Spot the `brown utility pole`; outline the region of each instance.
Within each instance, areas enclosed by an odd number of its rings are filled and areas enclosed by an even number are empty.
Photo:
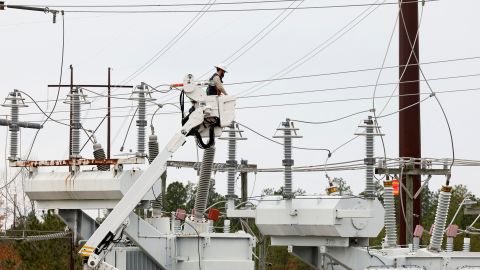
[[[111,69],[109,66],[108,71],[108,95],[107,112],[108,116],[107,121],[107,159],[110,159],[111,151]]]
[[[400,79],[399,94],[399,109],[401,110],[399,114],[399,156],[404,157],[421,158],[421,135],[420,112],[420,89],[419,78],[420,76],[418,63],[419,55],[419,39],[417,35],[418,27],[418,7],[417,0],[401,0],[400,5],[399,34],[399,75]],[[403,215],[402,210],[399,206],[400,228],[400,232],[399,245],[405,245],[412,242],[412,238],[411,232],[414,230],[415,225],[420,224],[421,212],[421,195],[412,200],[405,194],[408,192],[402,192],[403,208],[405,209],[406,221]],[[409,190],[410,194],[415,194],[421,185],[420,175],[409,175],[401,179],[402,183]],[[417,103],[416,105],[402,111],[402,109]]]

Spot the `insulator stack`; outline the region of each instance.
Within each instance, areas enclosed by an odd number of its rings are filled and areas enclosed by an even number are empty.
[[[365,122],[368,126],[366,127],[366,131],[367,135],[365,136],[366,140],[366,188],[365,192],[366,196],[371,197],[375,195],[374,174],[374,166],[375,162],[374,157],[374,137],[373,135],[374,131],[373,124],[373,120],[369,119],[369,120]]]
[[[395,205],[393,191],[392,181],[387,179],[384,183],[384,202],[385,214],[384,218],[385,228],[385,234],[387,247],[395,247],[397,243],[397,231],[395,211]]]
[[[238,163],[236,159],[237,143],[238,140],[246,140],[247,138],[241,136],[243,131],[239,129],[238,124],[232,123],[227,131],[228,136],[219,138],[222,140],[228,140],[228,160],[226,161],[227,167],[227,199],[233,199],[237,197],[235,193],[235,177],[237,169]]]
[[[203,158],[200,170],[200,175],[195,201],[194,207],[195,213],[195,220],[199,222],[203,220],[203,213],[205,212],[208,199],[210,183],[211,179],[211,175],[215,153],[215,148],[216,147],[212,146],[204,150]]]
[[[137,100],[138,104],[137,107],[137,119],[136,123],[137,129],[137,151],[136,155],[139,157],[146,157],[146,151],[145,147],[146,143],[146,125],[147,127],[146,114],[147,111],[146,102],[156,100],[151,97],[151,93],[146,84],[142,83],[142,84],[138,86],[133,90],[130,100]]]
[[[412,251],[414,252],[418,251],[420,247],[420,239],[419,237],[415,237],[413,238],[413,242]]]
[[[447,237],[446,248],[446,252],[453,252],[454,250],[454,241],[453,243],[454,238],[452,237]]]
[[[227,196],[232,197],[236,196],[235,195],[235,174],[237,162],[236,159],[236,151],[235,128],[232,123],[232,125],[228,133],[229,140],[228,141],[228,145],[227,176]]]
[[[93,154],[95,159],[98,160],[105,160],[106,158],[105,150],[104,149],[101,145],[100,143],[94,143],[93,146]],[[110,168],[110,166],[108,165],[97,165],[98,170],[101,171],[108,171]]]
[[[374,166],[376,162],[374,155],[374,136],[382,136],[384,135],[376,132],[380,128],[375,123],[372,117],[370,115],[367,120],[364,120],[363,125],[359,125],[359,128],[363,128],[365,129],[363,133],[355,133],[355,135],[364,136],[366,137],[365,150],[366,156],[364,160],[364,164],[366,165],[366,175],[365,198],[375,198],[375,193],[376,193],[374,181]]]
[[[208,220],[207,223],[208,223],[207,225],[207,229],[208,233],[213,233],[214,231],[214,224],[213,220]]]
[[[452,224],[448,226],[447,229],[445,233],[447,237],[446,250],[448,252],[453,252],[454,250],[454,236],[455,238],[458,234],[458,230],[459,231],[458,225]]]
[[[464,239],[463,246],[463,252],[470,252],[470,245],[471,239],[469,237],[465,237]]]
[[[153,161],[157,156],[159,152],[159,147],[157,139],[157,136],[152,134],[149,137],[148,145],[149,151],[148,159],[149,163],[152,163]]]
[[[27,107],[24,102],[24,100],[21,95],[20,91],[14,88],[14,91],[9,93],[9,94],[5,100],[4,107],[10,107],[11,111],[11,121],[8,123],[10,136],[10,156],[7,158],[11,161],[15,161],[19,159],[18,155],[19,143],[19,131],[20,127],[19,116],[19,107]]]
[[[413,238],[412,251],[415,252],[420,249],[420,240],[423,235],[424,229],[422,225],[417,224],[413,233]]]
[[[433,230],[431,238],[429,247],[431,250],[440,251],[441,249],[446,223],[448,213],[450,204],[451,194],[451,186],[443,186],[440,192],[439,196],[437,209],[435,218],[433,226]]]
[[[81,158],[80,153],[81,136],[80,133],[81,129],[83,128],[81,124],[81,104],[88,104],[88,101],[86,99],[86,95],[78,88],[74,88],[71,93],[67,95],[67,99],[65,101],[66,104],[70,104],[71,121],[71,125],[70,130],[71,128],[70,155],[70,159],[77,159]]]
[[[223,232],[226,233],[230,233],[231,225],[230,220],[226,219],[225,218],[224,223]]]
[[[284,158],[282,164],[284,167],[284,191],[283,198],[290,199],[294,197],[292,183],[293,179],[292,172],[292,168],[294,164],[294,160],[292,158],[292,138],[302,138],[302,136],[297,135],[298,128],[295,128],[293,123],[287,117],[286,121],[281,123],[281,127],[277,128],[277,132],[281,131],[284,135],[274,135],[273,138],[283,138],[284,144],[283,142],[284,148]]]

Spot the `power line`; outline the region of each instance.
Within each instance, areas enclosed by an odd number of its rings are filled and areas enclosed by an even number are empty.
[[[358,25],[378,8],[379,6],[373,7],[369,6],[361,12],[354,18],[324,41],[319,44],[314,48],[291,64],[281,70],[269,78],[272,79],[277,78],[280,76],[284,76],[295,69],[302,65],[307,61],[330,46]],[[262,88],[268,85],[269,83],[264,84],[259,83],[255,86],[251,87],[246,90],[245,95],[250,94],[257,91]],[[379,3],[380,0],[376,0],[375,3]],[[382,4],[386,2],[386,0],[383,0]]]
[[[48,7],[63,8],[121,8],[144,7],[169,7],[192,6],[204,6],[204,3],[177,3],[173,4],[123,4],[101,5],[48,5]],[[261,0],[259,1],[246,1],[224,2],[218,2],[211,4],[216,6],[219,5],[233,5],[256,4],[278,3],[291,2],[295,2],[299,0]],[[42,7],[45,5],[29,5],[28,6]]]
[[[237,99],[245,99],[256,98],[276,96],[291,95],[311,93],[320,92],[332,91],[352,89],[365,88],[370,87],[374,87],[375,84],[367,84],[365,85],[358,85],[339,87],[328,88],[296,91],[283,92],[279,92],[267,94],[253,95],[237,97]],[[475,77],[480,76],[480,72],[476,74],[470,74],[453,76],[441,77],[434,78],[428,79],[431,81],[436,80],[440,80],[455,79],[462,78]],[[385,83],[380,83],[376,85],[380,86],[395,85],[420,81],[421,82],[425,82],[425,80],[410,80],[412,81],[393,82]],[[395,95],[391,96],[395,98]]]
[[[211,0],[199,11],[194,11],[198,13],[177,33],[164,47],[163,47],[156,53],[145,63],[138,69],[126,78],[124,81],[130,81],[137,77],[141,74],[158,60],[162,56],[178,42],[205,14],[211,7],[211,3],[215,3],[217,0]]]
[[[368,112],[372,112],[374,110],[370,109],[369,110],[365,110],[354,113],[338,118],[331,120],[317,122],[311,121],[300,120],[290,119],[292,121],[301,123],[312,124],[326,124],[336,122],[347,118],[361,114]]]
[[[255,109],[275,107],[295,106],[300,105],[311,105],[327,103],[346,102],[352,101],[371,100],[371,96],[366,97],[338,99],[325,100],[302,102],[288,103],[270,104],[266,104],[253,106],[249,106],[237,107],[236,110],[249,109]],[[435,94],[460,93],[465,92],[480,91],[480,87],[473,87],[475,88],[454,89],[435,92]],[[180,112],[174,111],[167,111],[169,112],[158,113],[156,114],[165,115],[177,114]],[[101,116],[97,117],[82,117],[82,120],[99,119],[103,118],[105,116]],[[113,115],[112,118],[121,118],[133,116],[130,114],[126,115]],[[37,113],[34,112],[30,113],[22,113],[18,115],[24,116],[27,115],[38,115],[44,113]],[[377,96],[376,99],[385,99],[393,96],[389,95],[383,96]],[[130,106],[116,107],[111,108],[136,108],[135,104]],[[415,95],[417,94],[406,94],[402,95],[394,95],[393,97],[398,97]],[[424,92],[419,95],[432,95],[431,92]],[[108,108],[94,108],[93,110],[105,110]],[[70,119],[54,119],[57,121],[65,121]],[[174,103],[164,103],[163,105],[174,105]],[[152,104],[146,106],[158,106],[158,104]],[[41,121],[30,121],[33,122],[43,122]],[[146,114],[151,116],[154,114]],[[0,115],[1,116],[9,116],[7,115]],[[68,111],[61,111],[64,112],[70,112]]]
[[[288,11],[285,9],[250,39],[239,48],[235,51],[229,56],[221,62],[227,62],[227,65],[231,65],[233,63],[251,49],[262,40],[277,27],[291,15],[295,10],[290,10],[288,14],[285,16],[264,34],[261,36],[264,31],[265,31],[272,25]],[[231,61],[229,60],[234,56],[248,46],[253,41],[252,45],[245,50]],[[295,4],[298,0],[293,0],[291,4],[287,7],[290,7]],[[201,75],[200,78],[201,78],[208,74],[212,69]],[[301,0],[297,7],[301,5],[305,0]],[[255,41],[259,37],[259,39]]]
[[[198,10],[65,10],[65,12],[74,13],[107,13],[114,14],[118,13],[123,14],[135,14],[158,13],[192,13],[203,12],[208,13],[231,12],[249,12],[266,11],[289,10],[302,10],[321,9],[342,8],[369,7],[376,6],[374,7],[385,6],[398,5],[398,2],[384,2],[382,3],[371,3],[357,4],[335,5],[313,6],[293,8],[294,7],[287,7],[279,8],[281,7],[271,8],[254,8],[232,9],[210,9],[206,11]],[[423,1],[416,1],[408,2],[408,4],[416,4],[426,2],[435,2],[440,0],[427,0]]]
[[[284,145],[284,144],[272,139],[249,127],[245,125],[238,122],[235,122],[239,125],[247,129],[257,135],[271,142],[275,143],[279,145]],[[330,150],[326,148],[318,148],[304,147],[300,147],[292,146],[292,148],[297,149],[304,150],[321,151],[325,151],[329,153],[330,155]]]
[[[283,77],[247,81],[243,81],[230,83],[226,83],[225,85],[231,85],[248,84],[270,82],[287,80],[298,79],[302,79],[306,78],[326,76],[346,74],[353,73],[374,71],[384,69],[390,69],[402,67],[406,65],[394,65],[392,66],[380,67],[359,69],[330,72],[314,74],[301,75],[297,76]],[[461,61],[477,59],[480,59],[480,56],[471,56],[473,57],[468,57],[452,59],[441,60],[419,63],[419,65],[424,65],[441,63],[445,63]]]

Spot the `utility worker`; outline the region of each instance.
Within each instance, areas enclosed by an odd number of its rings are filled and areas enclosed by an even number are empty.
[[[217,72],[213,74],[209,81],[210,81],[209,85],[207,89],[207,95],[217,95],[219,96],[223,94],[223,95],[227,95],[227,93],[223,85],[223,78],[225,74],[227,71],[226,67],[222,64],[215,65],[216,71]]]

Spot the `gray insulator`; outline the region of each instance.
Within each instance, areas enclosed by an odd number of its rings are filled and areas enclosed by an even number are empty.
[[[432,250],[441,251],[442,242],[446,224],[447,217],[449,209],[450,202],[451,196],[451,192],[441,191],[439,194],[438,204],[435,218],[433,226],[433,230],[430,242],[429,248]]]
[[[415,252],[418,250],[419,250],[420,246],[420,238],[418,237],[414,237],[413,240],[412,251]]]
[[[292,143],[291,132],[288,125],[287,127],[284,131],[284,157],[286,162],[284,166],[284,197],[288,198],[293,196],[292,187],[292,167],[289,162],[292,160]]]
[[[148,143],[149,151],[148,159],[149,163],[152,163],[153,161],[157,156],[159,152],[159,147],[156,135],[151,135],[150,134]]]
[[[208,233],[213,233],[214,231],[214,225],[213,220],[208,220],[207,222],[207,226],[208,230],[207,228]]]
[[[105,150],[103,148],[100,143],[97,143],[93,144],[93,146],[94,151],[93,152],[94,158],[97,160],[105,160],[106,158]],[[98,170],[101,171],[108,171],[110,170],[110,166],[108,165],[97,165]]]
[[[207,203],[210,184],[211,179],[211,175],[213,164],[215,152],[215,148],[216,147],[212,146],[204,150],[203,158],[200,171],[200,176],[196,195],[194,208],[195,212],[195,221],[201,221],[203,217],[203,213],[205,212]]]
[[[149,138],[148,145],[149,151],[148,160],[151,165],[153,161],[157,156],[159,152],[159,147],[156,135],[150,135]],[[163,190],[155,199],[155,200],[150,201],[151,205],[153,209],[153,214],[156,216],[161,215],[162,206],[163,202],[163,195],[162,197]]]
[[[71,146],[71,158],[80,158],[80,130],[81,126],[80,113],[81,115],[80,106],[80,96],[78,92],[76,92],[71,95],[71,103],[72,123]]]
[[[231,228],[230,221],[231,220],[225,219],[224,222],[223,232],[226,233],[230,233]]]
[[[236,133],[233,124],[228,132],[228,160],[227,165],[228,163],[227,172],[227,196],[230,198],[235,197],[235,184],[236,162]]]
[[[138,117],[137,126],[138,130],[137,143],[137,156],[145,156],[146,128],[146,99],[145,94],[143,91],[139,92],[138,103]]]
[[[395,211],[395,205],[393,193],[393,188],[390,186],[386,186],[384,189],[384,199],[385,217],[384,215],[385,231],[386,243],[388,247],[395,247],[397,243],[397,233]]]
[[[373,121],[369,119],[367,122],[366,133],[366,156],[367,160],[366,171],[366,188],[365,193],[366,197],[374,197],[375,195],[374,172],[374,166],[370,161],[373,159],[374,155],[374,135],[373,137],[374,130],[373,125],[372,127]]]
[[[469,237],[465,237],[464,239],[463,246],[463,251],[466,252],[470,252],[470,243],[471,239]]]
[[[453,252],[454,250],[454,241],[453,243],[454,238],[452,237],[447,237],[446,248],[446,252]]]
[[[16,100],[12,100],[11,115],[11,125],[9,126],[10,134],[10,155],[9,160],[17,160],[18,158],[18,143],[19,139],[18,136],[19,128],[18,124],[19,120],[19,110],[18,106],[14,105],[18,102]]]

